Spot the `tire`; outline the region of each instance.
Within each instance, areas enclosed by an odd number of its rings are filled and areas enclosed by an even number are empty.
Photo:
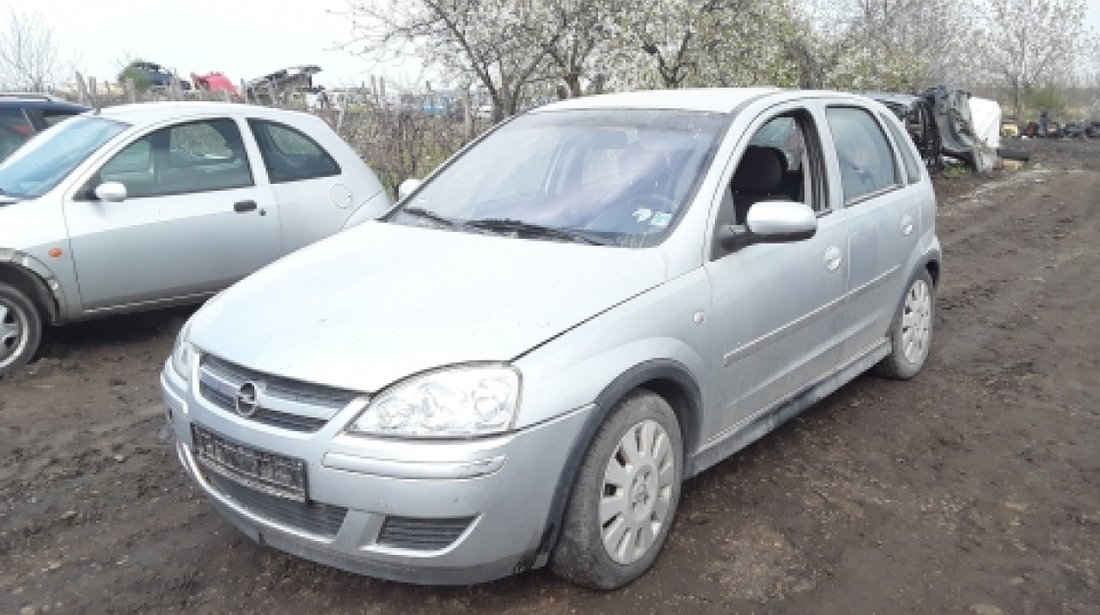
[[[923,269],[912,280],[907,287],[891,326],[888,336],[891,346],[891,352],[878,364],[877,369],[880,375],[890,378],[903,380],[912,378],[921,370],[929,354],[933,334],[935,299],[935,287],[928,271]]]
[[[42,319],[34,304],[19,290],[9,285],[0,283],[0,378],[11,373],[26,364],[36,352],[40,343],[42,331]]]
[[[565,511],[560,539],[550,559],[551,570],[560,577],[583,586],[599,589],[614,589],[630,583],[648,570],[659,554],[671,528],[678,505],[683,472],[683,448],[679,424],[673,410],[662,397],[645,390],[637,390],[618,403],[596,433],[580,467]],[[604,536],[614,548],[605,547]],[[601,516],[607,516],[605,523],[601,523]]]

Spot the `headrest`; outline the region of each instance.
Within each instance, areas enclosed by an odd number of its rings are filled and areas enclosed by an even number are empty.
[[[782,182],[786,159],[782,151],[772,147],[760,146],[749,146],[746,150],[736,171],[732,182],[734,191],[749,194],[765,194],[777,192]]]

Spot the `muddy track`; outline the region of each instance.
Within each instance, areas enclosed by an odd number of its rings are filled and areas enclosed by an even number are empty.
[[[54,331],[42,360],[0,384],[0,613],[475,613],[670,612],[1095,613],[1100,600],[1100,377],[1100,164],[1100,143],[1027,142],[1040,168],[1013,174],[942,180],[939,224],[945,255],[933,354],[924,373],[906,384],[863,376],[768,437],[686,484],[679,521],[654,571],[622,591],[604,594],[578,590],[541,571],[471,588],[418,588],[341,573],[254,545],[218,517],[185,478],[163,433],[157,374],[187,309],[121,318]]]

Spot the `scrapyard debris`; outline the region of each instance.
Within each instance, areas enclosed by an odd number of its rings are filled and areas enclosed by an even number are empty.
[[[996,163],[996,155],[1001,129],[1001,107],[995,101],[973,98],[968,91],[940,84],[919,95],[875,92],[863,94],[887,106],[904,123],[930,171],[942,171],[945,167],[944,156],[961,161],[971,170],[984,171],[992,169]]]
[[[317,65],[302,65],[282,69],[247,82],[245,95],[247,101],[262,104],[272,104],[289,102],[295,94],[306,92],[317,92],[313,82],[313,75],[322,71]]]

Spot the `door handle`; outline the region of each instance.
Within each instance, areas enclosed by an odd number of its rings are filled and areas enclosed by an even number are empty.
[[[836,271],[842,263],[843,255],[842,251],[837,246],[830,246],[824,253],[823,261],[827,270],[831,272]]]
[[[243,213],[252,211],[256,210],[258,206],[256,202],[252,200],[247,200],[234,203],[233,207],[235,212],[239,213]]]
[[[914,228],[913,216],[906,214],[902,218],[900,227],[903,235],[907,236],[911,234]]]

